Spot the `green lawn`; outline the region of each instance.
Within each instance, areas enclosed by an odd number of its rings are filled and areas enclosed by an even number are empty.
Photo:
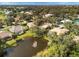
[[[9,46],[17,46],[16,40],[13,39],[8,41],[5,43]]]

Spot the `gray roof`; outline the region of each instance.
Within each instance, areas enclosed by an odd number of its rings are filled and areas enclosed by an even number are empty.
[[[22,26],[18,25],[14,26],[11,26],[9,30],[10,31],[16,34],[20,34],[23,33],[24,29]]]
[[[0,31],[0,39],[4,39],[10,37],[12,37],[12,34],[8,32],[2,31]]]
[[[65,28],[63,28],[63,29],[59,27],[56,27],[54,28],[50,30],[49,30],[48,34],[52,34],[54,32],[58,33],[57,34],[57,35],[61,35],[66,33],[70,31],[69,30]]]

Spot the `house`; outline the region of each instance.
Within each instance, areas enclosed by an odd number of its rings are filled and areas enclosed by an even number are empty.
[[[18,25],[14,26],[11,26],[9,29],[9,31],[18,35],[19,34],[25,33],[24,32],[24,28],[22,26]]]
[[[5,10],[4,9],[4,13],[7,15],[12,15],[13,13],[13,11]]]
[[[76,36],[72,39],[76,42],[79,42],[79,36]]]
[[[79,15],[77,15],[77,18],[79,18]]]
[[[12,34],[10,32],[0,31],[0,39],[5,39],[13,37],[12,36]]]
[[[54,28],[50,30],[49,30],[48,34],[51,34],[55,32],[57,35],[63,35],[68,32],[69,32],[69,30],[64,28],[57,27],[55,28]]]
[[[20,16],[18,14],[15,19],[15,21],[19,21],[20,20]]]
[[[25,12],[23,11],[19,12],[22,14]]]
[[[45,23],[42,25],[38,27],[41,29],[46,29],[52,26],[52,24],[50,23]]]
[[[47,14],[43,15],[43,18],[47,18],[53,16],[53,14]]]
[[[58,27],[62,28],[66,27],[62,24],[58,25]]]
[[[35,22],[28,22],[27,25],[29,28],[32,28],[36,26],[34,23]]]
[[[65,19],[59,22],[64,23],[70,22],[71,24],[72,22],[72,20],[68,19]]]
[[[25,14],[29,15],[33,15],[33,12],[31,11],[26,11]]]

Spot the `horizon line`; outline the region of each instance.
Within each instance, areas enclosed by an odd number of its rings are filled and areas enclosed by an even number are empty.
[[[79,2],[0,2],[0,5],[79,5]]]

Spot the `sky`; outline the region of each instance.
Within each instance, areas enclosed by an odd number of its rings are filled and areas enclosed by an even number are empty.
[[[0,2],[0,5],[79,5],[79,2]]]

